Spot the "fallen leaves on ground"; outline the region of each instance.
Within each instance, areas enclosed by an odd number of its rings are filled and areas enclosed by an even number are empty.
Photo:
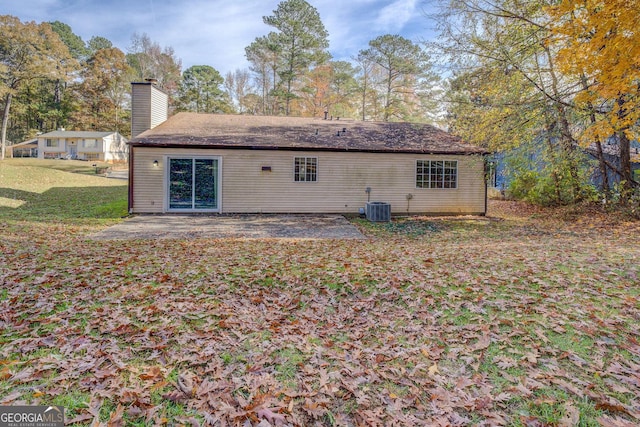
[[[492,425],[570,426],[580,422],[622,426],[640,424],[640,310],[638,224],[596,226],[587,218],[583,226],[538,214],[495,221],[458,221],[442,219],[417,237],[383,229],[368,241],[336,240],[185,240],[91,241],[85,229],[24,222],[1,225],[0,298],[0,404],[63,404],[73,425],[124,425],[128,423],[239,426],[338,425]]]

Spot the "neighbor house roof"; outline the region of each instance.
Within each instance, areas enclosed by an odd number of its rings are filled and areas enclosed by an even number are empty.
[[[601,144],[602,150],[605,155],[610,156],[616,158],[620,158],[620,145],[616,137],[611,137]],[[630,143],[630,154],[632,163],[640,163],[640,141],[631,140]],[[598,152],[596,143],[593,143],[584,150],[595,158],[598,158]]]
[[[106,132],[84,131],[65,131],[58,130],[50,132],[37,136],[40,138],[44,137],[47,138],[102,138],[113,134],[117,132]]]
[[[458,137],[430,125],[420,124],[385,122],[369,122],[339,119],[327,120],[316,118],[228,115],[188,113],[178,113],[160,125],[139,135],[129,142],[134,146],[162,147],[226,148],[275,149],[322,151],[400,152],[405,153],[460,154],[485,154],[486,150],[465,143]]]
[[[8,147],[17,147],[29,145],[36,145],[37,147],[37,142],[38,142],[37,138],[33,138],[33,139],[26,140],[16,144],[8,145]]]

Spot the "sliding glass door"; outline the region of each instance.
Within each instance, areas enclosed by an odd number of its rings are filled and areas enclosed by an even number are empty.
[[[193,159],[169,159],[169,209],[193,209]]]
[[[219,211],[219,158],[168,158],[168,210],[173,211]]]

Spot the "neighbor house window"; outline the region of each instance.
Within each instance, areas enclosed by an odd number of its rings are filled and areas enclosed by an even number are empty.
[[[97,161],[101,160],[100,153],[85,153],[84,156],[85,160],[92,161]]]
[[[83,142],[83,147],[86,148],[97,148],[97,140],[95,139],[84,139]]]
[[[313,157],[296,157],[294,163],[294,180],[297,182],[313,182],[317,181],[317,158]]]
[[[457,188],[457,161],[435,160],[418,160],[416,166],[416,187],[419,188],[444,189],[453,189]]]
[[[51,148],[59,147],[59,140],[57,139],[51,139],[47,138],[45,141],[46,148],[47,147],[53,147]]]

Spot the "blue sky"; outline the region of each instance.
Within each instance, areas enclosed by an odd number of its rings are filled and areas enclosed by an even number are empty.
[[[0,14],[15,15],[23,21],[60,21],[69,25],[73,31],[87,41],[93,36],[106,37],[126,53],[133,33],[145,33],[162,46],[171,46],[182,61],[183,70],[193,65],[210,65],[222,73],[248,67],[243,50],[257,37],[265,35],[273,29],[262,22],[262,16],[273,14],[280,0],[0,0]],[[346,60],[367,46],[368,41],[384,34],[399,34],[415,42],[431,39],[434,35],[434,24],[426,17],[424,0],[306,0],[317,9],[329,35],[331,53],[335,59]]]

